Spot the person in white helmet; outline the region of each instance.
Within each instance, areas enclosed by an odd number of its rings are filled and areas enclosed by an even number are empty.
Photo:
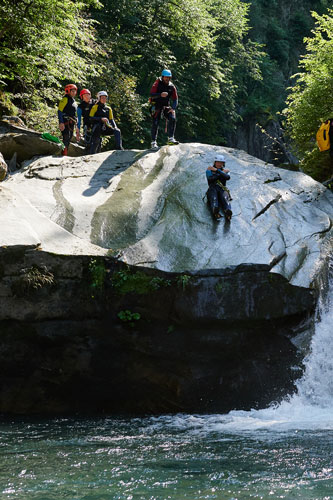
[[[92,133],[90,153],[91,155],[99,151],[101,143],[101,136],[107,136],[114,135],[116,144],[116,150],[123,150],[122,143],[121,132],[115,123],[111,107],[106,105],[108,95],[106,91],[100,91],[97,95],[97,102],[92,107],[89,114],[89,119],[92,126]]]
[[[206,177],[208,182],[209,188],[207,192],[207,197],[214,219],[218,221],[222,220],[222,215],[220,213],[220,206],[224,213],[226,220],[231,221],[232,213],[230,202],[231,199],[229,191],[226,187],[226,182],[230,179],[229,170],[225,168],[225,157],[222,155],[216,155],[214,161],[214,165],[207,168],[206,173]]]

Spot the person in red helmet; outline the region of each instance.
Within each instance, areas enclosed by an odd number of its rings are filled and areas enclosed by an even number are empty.
[[[72,138],[77,119],[76,118],[77,109],[77,105],[75,101],[75,97],[77,93],[77,86],[73,84],[69,84],[65,86],[65,95],[60,101],[58,106],[58,110],[59,128],[62,134],[65,147],[63,151],[63,155],[67,155],[70,142]]]
[[[80,96],[81,102],[77,108],[77,119],[76,137],[79,142],[81,138],[81,126],[83,121],[83,138],[87,154],[89,154],[91,139],[92,132],[92,128],[91,123],[89,118],[89,114],[92,107],[95,104],[96,100],[91,98],[91,94],[90,90],[85,88],[80,91]]]

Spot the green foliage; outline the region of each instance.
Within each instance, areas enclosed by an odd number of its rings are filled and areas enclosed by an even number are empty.
[[[288,107],[286,111],[288,127],[292,138],[302,159],[302,166],[305,171],[319,180],[324,180],[329,170],[330,164],[328,152],[319,153],[315,140],[315,136],[321,122],[333,116],[333,24],[333,10],[329,10],[329,14],[321,16],[313,12],[316,25],[311,37],[306,38],[306,54],[300,63],[300,72],[294,76],[296,82],[288,99]]]
[[[0,90],[0,116],[3,115],[17,115],[18,113],[18,109],[12,102],[8,93],[6,93]]]
[[[137,271],[133,273],[130,269],[126,269],[114,273],[112,277],[112,285],[118,293],[123,294],[131,293],[135,293],[141,295],[147,294],[155,291],[161,288],[167,287],[171,285],[171,281],[158,277],[152,277],[148,275],[141,271]]]
[[[123,321],[125,322],[134,320],[138,321],[141,317],[142,316],[138,313],[134,313],[129,310],[123,310],[119,312],[117,316]]]
[[[44,286],[53,285],[54,281],[54,277],[53,273],[48,270],[45,266],[40,267],[36,266],[31,266],[33,267],[21,269],[20,273],[19,278],[14,282],[12,286],[14,294],[18,296],[23,296],[32,291],[37,290],[44,287]]]
[[[177,114],[177,137],[182,141],[197,141],[224,145],[234,126],[240,121],[255,119],[262,125],[284,107],[290,75],[296,71],[299,57],[304,48],[303,39],[313,25],[310,8],[322,14],[327,10],[328,0],[295,0],[291,10],[289,0],[250,0],[174,0],[167,2],[160,0],[103,0],[103,5],[97,0],[1,0],[0,9],[0,109],[8,109],[10,113],[20,113],[30,127],[59,136],[56,108],[64,83],[72,82],[90,88],[93,95],[102,88],[108,91],[117,124],[121,128],[125,146],[142,148],[150,139],[151,122],[147,100],[151,86],[164,66],[172,70],[179,95],[179,110]],[[10,109],[9,98],[19,109]],[[164,134],[161,124],[160,137]]]
[[[180,102],[177,126],[177,136],[182,140],[197,140],[213,143],[223,141],[225,134],[237,117],[236,106],[237,85],[234,80],[234,69],[240,66],[250,79],[259,79],[259,71],[256,56],[257,47],[252,43],[251,49],[243,42],[248,29],[246,17],[247,6],[239,0],[228,0],[222,3],[218,0],[189,0],[166,2],[159,0],[138,2],[134,0],[104,0],[104,9],[94,12],[94,16],[99,21],[98,32],[99,40],[107,54],[112,55],[105,63],[105,73],[103,80],[113,94],[119,86],[120,93],[113,96],[116,120],[119,116],[126,143],[131,136],[130,145],[133,145],[133,136],[138,146],[149,139],[151,123],[146,104],[151,86],[163,67],[168,67],[173,71],[174,81],[179,92]],[[127,86],[127,93],[123,93]]]
[[[3,0],[0,6],[0,44],[2,55],[0,70],[3,79],[9,81],[14,80],[20,88],[22,83],[24,88],[37,85],[44,88],[48,84],[57,83],[62,80],[73,79],[77,81],[84,77],[87,71],[95,71],[91,64],[95,52],[92,25],[92,21],[84,16],[85,9],[93,5],[99,5],[98,0],[81,1],[65,0],[36,0],[32,1],[24,0],[17,1]]]
[[[90,260],[88,268],[89,268],[90,278],[91,281],[90,284],[94,291],[93,293],[99,293],[103,290],[105,281],[106,274],[107,272],[103,260],[98,260],[94,258]],[[93,294],[91,298],[96,298]]]
[[[181,288],[184,292],[185,290],[189,284],[192,278],[188,275],[180,275],[177,279],[177,286]]]
[[[94,21],[87,16],[87,9],[100,6],[99,0],[84,0],[80,1],[70,0],[3,0],[0,4],[0,89],[5,90],[14,102],[18,104],[21,109],[28,110],[26,117],[29,125],[35,126],[40,130],[46,129],[54,133],[54,123],[49,129],[49,121],[55,114],[54,106],[59,96],[59,90],[65,82],[72,81],[83,84],[90,78],[97,75],[100,69],[95,62],[97,48],[94,37]]]
[[[261,0],[251,0],[249,14],[251,29],[249,33],[250,39],[261,44],[265,52],[259,60],[259,65],[262,76],[261,80],[242,82],[239,95],[240,113],[244,120],[254,119],[262,125],[284,109],[287,96],[286,87],[290,86],[290,77],[297,69],[300,55],[304,52],[304,45],[303,38],[309,34],[314,23],[309,10],[313,10],[322,13],[327,9],[328,4],[327,0],[294,0],[291,8],[290,0],[277,0],[273,1]]]
[[[121,310],[117,315],[120,320],[132,328],[135,326],[135,322],[139,321],[141,319],[141,315],[138,313],[133,312],[129,310]]]

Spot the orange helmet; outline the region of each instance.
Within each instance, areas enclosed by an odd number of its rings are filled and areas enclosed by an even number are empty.
[[[65,94],[70,94],[70,91],[74,89],[75,90],[77,90],[77,86],[73,84],[67,84],[65,87]]]
[[[83,89],[80,91],[80,95],[79,93],[81,100],[83,97],[83,95],[88,94],[92,95],[91,94],[91,93],[89,89]]]

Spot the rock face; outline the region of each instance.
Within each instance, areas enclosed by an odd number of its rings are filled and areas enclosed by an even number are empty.
[[[294,381],[300,376],[304,352],[297,348],[311,330],[317,293],[315,287],[331,236],[333,194],[305,175],[274,168],[240,151],[196,144],[160,148],[158,152],[118,151],[80,158],[43,158],[30,163],[0,186],[0,202],[6,223],[0,240],[0,313],[1,349],[0,412],[68,412],[75,411],[121,413],[227,411],[234,408],[262,407],[294,390]],[[214,222],[203,199],[206,189],[205,171],[217,152],[225,154],[231,173],[230,186],[234,216],[230,225]]]
[[[42,134],[38,132],[28,129],[20,125],[14,125],[12,120],[9,119],[0,121],[0,151],[6,160],[10,160],[16,152],[18,162],[20,163],[36,156],[49,155],[61,155],[61,145],[42,139]],[[69,156],[80,156],[84,155],[84,149],[77,144],[71,143],[69,150]]]
[[[283,163],[297,165],[299,160],[291,153],[291,144],[286,143],[285,131],[277,120],[271,120],[263,127],[258,124],[256,120],[249,120],[238,127],[235,133],[231,133],[228,139],[228,143],[234,148],[245,150],[250,154],[267,162],[278,165]]]
[[[0,154],[0,181],[4,180],[7,174],[7,172],[8,168],[6,163],[1,153]]]
[[[261,264],[287,278],[291,284],[309,287],[320,268],[323,243],[331,235],[332,207],[333,195],[328,189],[305,174],[279,169],[254,158],[241,151],[194,144],[185,144],[175,147],[165,147],[156,152],[143,153],[132,151],[104,153],[79,159],[43,158],[31,163],[20,173],[11,178],[7,185],[26,198],[43,214],[75,235],[105,249],[111,249],[125,262],[172,272],[178,272],[225,268],[242,264]],[[218,226],[212,221],[205,198],[207,187],[205,172],[218,150],[225,155],[232,179],[227,183],[232,195],[233,218],[230,226],[223,223]]]

